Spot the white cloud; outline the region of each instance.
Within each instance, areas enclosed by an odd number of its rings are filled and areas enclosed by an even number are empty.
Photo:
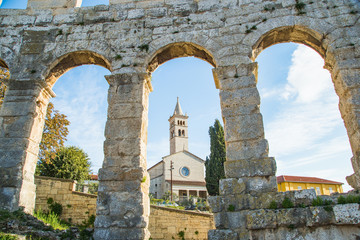
[[[289,96],[293,95],[297,95],[296,101],[300,103],[309,103],[318,99],[325,93],[327,92],[332,85],[330,74],[327,70],[323,69],[324,62],[320,55],[316,52],[308,47],[300,44],[294,52],[292,58],[292,64],[289,70],[288,77],[287,79],[288,83],[285,88],[284,95],[283,93],[284,99],[289,99]]]
[[[70,122],[68,140],[65,145],[74,145],[83,149],[88,155],[92,163],[92,170],[96,173],[101,166],[104,158],[103,149],[103,143],[105,139],[104,134],[104,128],[106,120],[107,106],[107,90],[108,86],[102,72],[99,72],[98,67],[90,66],[85,66],[84,70],[70,71],[59,79],[54,88],[58,97],[53,99],[54,105],[56,109],[68,116]]]

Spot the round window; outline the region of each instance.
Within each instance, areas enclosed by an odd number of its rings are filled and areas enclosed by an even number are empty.
[[[181,174],[184,176],[189,176],[190,171],[189,170],[187,167],[182,167],[181,170]]]

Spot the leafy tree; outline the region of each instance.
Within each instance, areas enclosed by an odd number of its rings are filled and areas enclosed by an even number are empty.
[[[60,147],[56,152],[55,158],[51,162],[45,161],[39,161],[38,165],[38,169],[40,176],[46,176],[67,179],[71,179],[81,181],[89,179],[90,169],[90,161],[87,154],[81,149],[77,147],[73,146],[67,147]]]
[[[66,115],[58,113],[60,112],[54,109],[54,105],[50,102],[48,106],[45,120],[45,124],[43,132],[42,139],[39,146],[40,148],[39,155],[39,159],[40,163],[45,162],[49,163],[55,158],[56,152],[60,147],[63,147],[64,143],[69,132],[68,127],[67,127],[70,123]]]
[[[210,143],[210,155],[206,159],[205,165],[206,169],[206,175],[205,179],[206,181],[206,185],[209,195],[219,195],[219,180],[225,178],[224,165],[226,158],[226,152],[224,134],[224,130],[219,120],[216,118],[214,125],[209,127]]]
[[[3,101],[6,89],[6,85],[4,84],[3,79],[8,79],[10,77],[10,73],[9,73],[8,69],[1,67],[0,68],[0,108],[1,108]]]

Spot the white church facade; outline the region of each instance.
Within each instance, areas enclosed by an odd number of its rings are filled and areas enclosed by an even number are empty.
[[[165,193],[171,190],[171,183],[172,185],[172,190],[181,200],[190,196],[197,196],[203,198],[207,198],[207,193],[205,179],[204,175],[205,171],[205,161],[198,157],[188,151],[188,116],[183,114],[179,101],[177,98],[177,103],[173,114],[169,119],[170,129],[170,155],[162,157],[162,160],[150,168],[148,170],[150,177],[150,193],[156,198],[162,198]]]

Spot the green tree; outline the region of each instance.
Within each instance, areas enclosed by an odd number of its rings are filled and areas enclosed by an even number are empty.
[[[59,111],[54,109],[54,105],[50,102],[48,106],[45,120],[45,124],[43,132],[42,139],[39,146],[40,150],[39,151],[39,159],[40,163],[43,162],[51,162],[55,157],[56,153],[59,148],[64,146],[64,143],[69,132],[68,127],[67,127],[70,123],[66,115],[59,113]]]
[[[209,127],[210,143],[210,155],[206,159],[205,165],[206,169],[206,175],[205,179],[206,181],[206,185],[209,195],[219,195],[219,180],[225,178],[224,165],[226,158],[226,152],[224,134],[224,130],[219,120],[216,118],[214,125]]]
[[[73,146],[67,147],[60,147],[56,152],[55,158],[51,162],[47,161],[39,161],[38,166],[38,171],[40,176],[57,177],[55,178],[71,179],[81,181],[89,179],[90,169],[90,161],[87,154],[81,149],[77,147]]]
[[[3,79],[8,79],[10,77],[10,73],[9,73],[8,69],[1,67],[0,68],[0,108],[1,108],[3,101],[6,89],[6,85],[4,83]]]

